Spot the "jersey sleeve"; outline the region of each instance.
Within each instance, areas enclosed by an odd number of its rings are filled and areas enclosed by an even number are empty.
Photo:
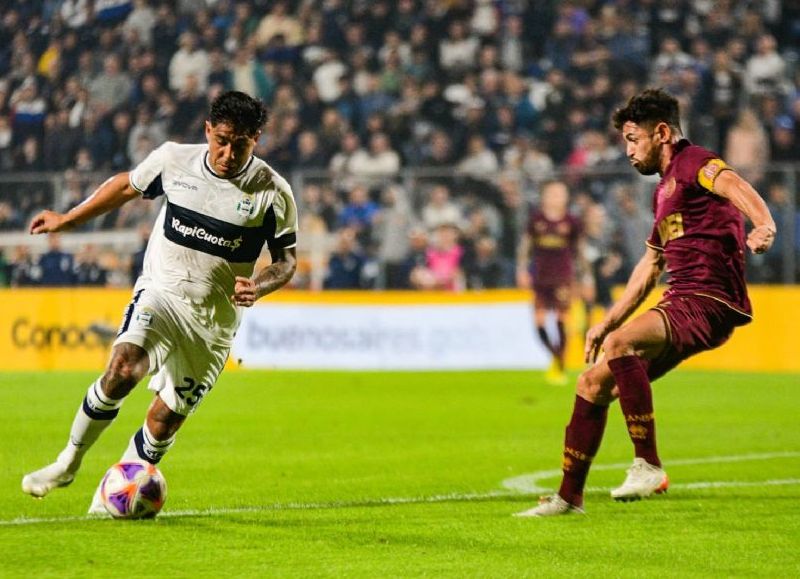
[[[657,225],[655,222],[649,237],[645,242],[646,246],[657,251],[663,251],[663,246],[661,245],[661,241]]]
[[[164,190],[161,177],[167,156],[170,143],[165,143],[151,152],[130,174],[129,178],[131,186],[137,191],[141,193],[144,198],[149,199],[154,199],[160,195],[164,194]]]
[[[296,205],[291,188],[288,184],[284,182],[277,192],[269,211],[272,213],[270,221],[274,220],[274,227],[270,227],[271,231],[268,231],[267,238],[268,245],[270,249],[295,247],[297,243],[298,218]]]

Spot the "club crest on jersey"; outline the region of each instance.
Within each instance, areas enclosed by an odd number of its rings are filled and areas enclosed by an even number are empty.
[[[661,190],[661,194],[664,199],[670,198],[674,193],[676,189],[676,181],[674,177],[671,177],[663,186]]]
[[[247,195],[242,197],[239,201],[236,206],[236,210],[239,215],[243,217],[252,217],[255,210],[255,205],[251,196]]]

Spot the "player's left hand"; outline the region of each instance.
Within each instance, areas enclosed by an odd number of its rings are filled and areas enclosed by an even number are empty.
[[[775,229],[767,225],[762,225],[754,228],[749,234],[747,240],[747,244],[753,253],[760,254],[769,250],[773,243],[775,238]]]
[[[258,298],[257,289],[254,280],[247,277],[240,276],[236,276],[235,283],[234,293],[231,299],[234,304],[238,306],[249,307],[253,305]]]

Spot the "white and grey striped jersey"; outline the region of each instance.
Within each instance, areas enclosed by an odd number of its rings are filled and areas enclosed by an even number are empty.
[[[231,301],[236,276],[251,276],[257,259],[265,243],[271,248],[288,248],[296,245],[297,217],[296,206],[289,183],[262,160],[253,156],[235,177],[224,179],[214,174],[207,161],[208,145],[188,145],[166,142],[152,153],[130,173],[130,184],[145,197],[151,200],[163,195],[165,200],[154,225],[145,255],[143,272],[135,287],[150,287],[163,291],[191,304],[199,324],[210,332],[210,339],[232,340],[241,315]]]

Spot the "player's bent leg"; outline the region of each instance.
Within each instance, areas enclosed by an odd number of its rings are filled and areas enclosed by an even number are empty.
[[[580,375],[577,386],[577,392],[572,417],[566,428],[562,465],[563,477],[558,493],[545,498],[535,507],[516,515],[524,517],[543,517],[576,513],[583,513],[583,491],[592,461],[601,443],[607,418],[608,405],[613,401],[615,394],[614,381],[606,363],[601,361]]]
[[[620,403],[631,440],[634,444],[636,457],[622,485],[611,492],[613,499],[622,501],[636,500],[666,491],[668,484],[668,477],[661,467],[661,463],[657,453],[655,421],[650,380],[642,358],[652,359],[659,355],[668,344],[668,331],[661,314],[652,310],[638,317],[627,326],[609,334],[604,343],[604,349],[608,358],[608,363],[619,389]]]
[[[145,350],[136,345],[124,343],[114,347],[107,369],[101,377],[90,386],[73,420],[68,443],[58,456],[55,462],[43,468],[25,475],[21,484],[23,492],[38,498],[44,497],[53,489],[68,486],[74,479],[84,456],[102,433],[116,418],[125,396],[130,392],[146,373],[149,367],[149,359]]]

